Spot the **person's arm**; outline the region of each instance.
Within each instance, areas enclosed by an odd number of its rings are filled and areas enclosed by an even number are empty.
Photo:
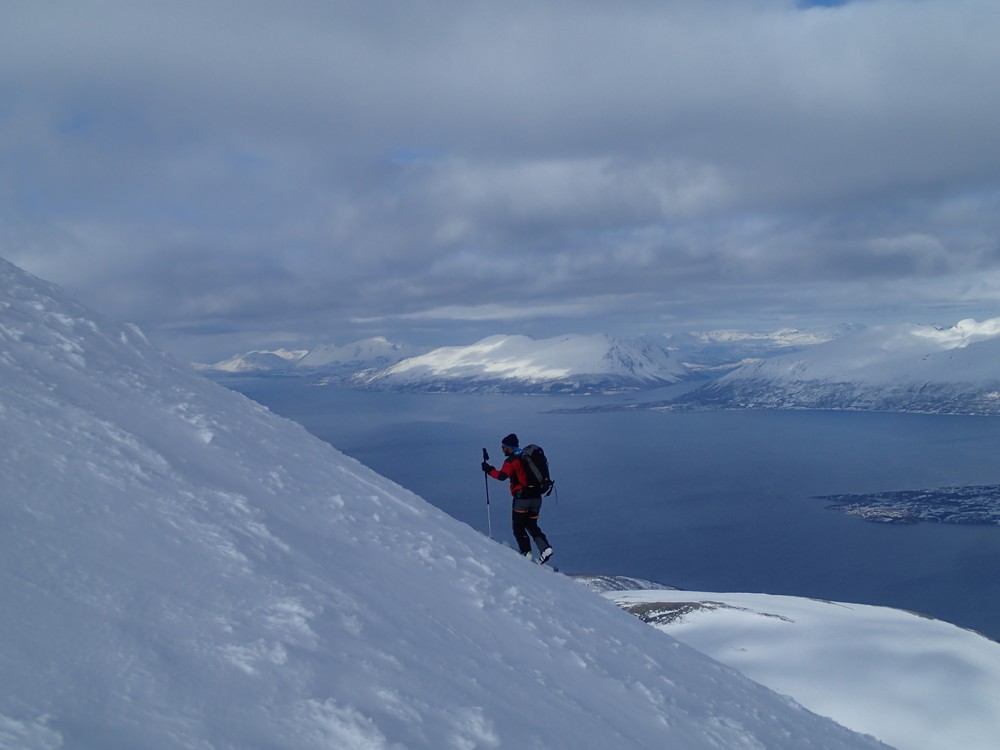
[[[506,459],[503,464],[500,470],[495,469],[491,472],[491,476],[501,481],[507,480],[513,473],[510,468],[511,463],[511,459]]]
[[[493,478],[503,481],[510,479],[521,486],[526,485],[526,480],[521,462],[513,456],[506,458],[499,470],[484,462],[482,467],[487,474]],[[525,481],[518,481],[519,477]]]
[[[505,462],[503,467],[507,475],[511,480],[511,492],[514,496],[529,485],[529,484],[524,462],[515,456],[513,456]]]
[[[489,477],[503,481],[507,480],[509,476],[505,471],[508,467],[509,460],[504,462],[502,469],[504,470],[498,470],[485,461],[482,462],[482,469]]]

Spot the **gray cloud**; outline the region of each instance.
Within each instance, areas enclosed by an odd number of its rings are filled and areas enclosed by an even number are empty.
[[[0,255],[57,282],[105,313],[137,322],[180,352],[206,357],[267,339],[344,341],[372,333],[440,339],[509,330],[549,335],[563,330],[656,329],[749,322],[995,314],[1000,278],[1000,146],[996,144],[999,6],[986,0],[860,0],[832,7],[803,7],[791,0],[574,2],[347,2],[91,2],[11,0],[0,12]]]

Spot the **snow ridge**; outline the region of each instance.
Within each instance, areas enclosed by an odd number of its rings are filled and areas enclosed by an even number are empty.
[[[61,291],[0,260],[0,471],[5,480],[0,511],[0,644],[0,747],[33,750],[67,747],[134,748],[330,748],[664,747],[858,750],[884,746],[821,718],[645,625],[569,578],[535,567],[248,399],[212,383],[150,345],[136,328],[104,320],[64,297]]]

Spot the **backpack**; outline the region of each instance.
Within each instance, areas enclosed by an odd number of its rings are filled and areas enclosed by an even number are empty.
[[[539,497],[548,496],[553,491],[554,481],[550,478],[548,461],[542,448],[535,444],[529,444],[520,451],[520,458],[523,462],[528,480],[528,485],[527,489],[533,493],[537,492]]]

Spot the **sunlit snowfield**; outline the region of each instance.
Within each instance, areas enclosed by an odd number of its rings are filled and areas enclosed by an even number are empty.
[[[649,411],[556,413],[552,410],[624,402],[625,397],[534,397],[360,392],[338,387],[315,387],[300,379],[247,378],[222,380],[281,414],[303,423],[310,431],[482,532],[487,534],[487,487],[479,467],[482,446],[499,462],[499,439],[510,431],[546,447],[559,493],[546,500],[540,523],[557,551],[556,562],[567,572],[631,575],[691,590],[763,592],[884,605],[918,611],[1000,638],[1000,526],[878,525],[840,514],[813,496],[1000,482],[1000,420],[994,418],[823,412],[655,412]],[[509,497],[503,484],[488,484],[493,538],[510,544]],[[643,400],[663,399],[663,391],[644,395]]]

